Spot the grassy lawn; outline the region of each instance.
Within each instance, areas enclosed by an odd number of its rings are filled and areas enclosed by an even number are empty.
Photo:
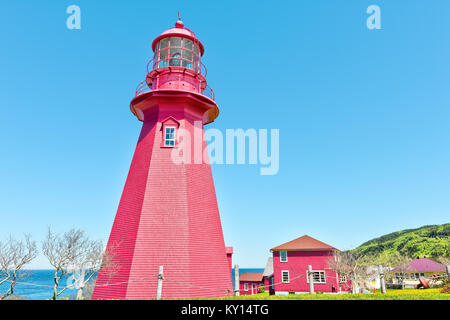
[[[211,298],[209,299],[230,300],[450,300],[450,294],[443,294],[438,291],[441,289],[404,289],[402,290],[388,290],[386,294],[382,294],[379,290],[374,293],[376,294],[315,294],[277,295],[271,296],[267,293],[265,293],[249,296],[242,296],[234,297],[236,296],[216,298]]]

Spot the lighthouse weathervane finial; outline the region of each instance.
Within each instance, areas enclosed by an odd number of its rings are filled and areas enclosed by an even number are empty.
[[[175,25],[176,28],[184,28],[184,24],[181,19],[179,11],[177,11],[178,19]]]

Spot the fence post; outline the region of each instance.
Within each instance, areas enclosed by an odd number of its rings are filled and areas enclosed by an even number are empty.
[[[450,265],[446,266],[446,271],[449,283],[450,283]]]
[[[386,293],[386,286],[384,272],[383,267],[380,265],[378,265],[378,269],[380,280],[380,285],[381,293],[384,294]]]
[[[239,266],[236,264],[234,268],[235,272],[234,273],[235,280],[234,278],[235,286],[235,296],[239,296],[240,295],[240,291],[239,274]]]
[[[160,266],[159,269],[158,275],[157,290],[156,299],[159,300],[161,299],[162,293],[163,277],[163,266]]]
[[[308,271],[309,287],[309,293],[312,294],[314,293],[314,288],[313,277],[312,266],[310,265],[308,265]]]

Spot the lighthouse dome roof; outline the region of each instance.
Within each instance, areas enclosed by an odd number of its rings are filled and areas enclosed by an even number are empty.
[[[196,43],[198,43],[200,50],[202,56],[204,52],[204,48],[201,42],[199,41],[194,32],[187,28],[185,28],[183,22],[180,20],[178,20],[175,25],[176,26],[165,31],[153,41],[152,46],[152,50],[154,51],[156,47],[156,45],[161,39],[169,37],[181,37],[190,39]]]

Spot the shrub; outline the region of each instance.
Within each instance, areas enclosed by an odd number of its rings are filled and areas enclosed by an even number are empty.
[[[265,291],[265,286],[264,285],[260,285],[259,287],[259,291],[258,289],[259,293],[264,293]]]

